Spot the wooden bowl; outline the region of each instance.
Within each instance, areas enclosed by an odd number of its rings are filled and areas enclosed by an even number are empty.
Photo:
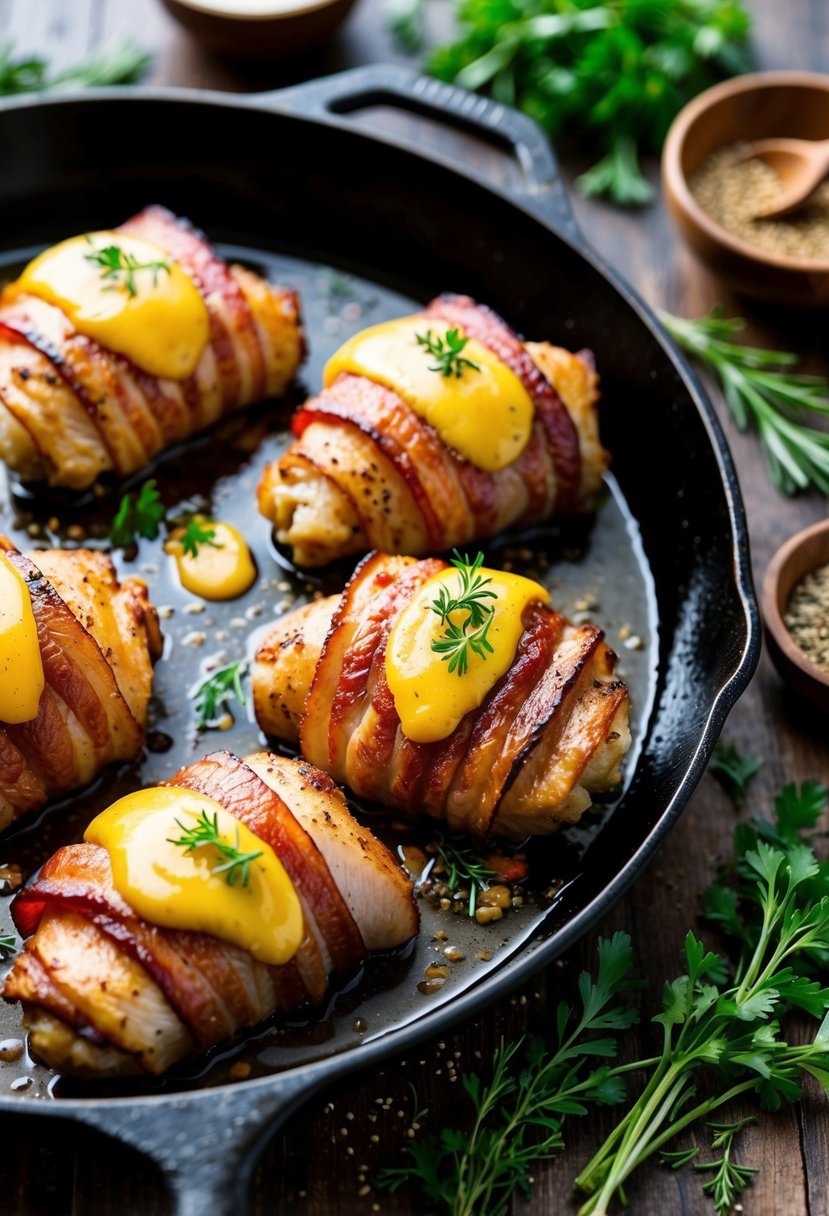
[[[276,58],[304,51],[325,41],[346,18],[356,0],[162,0],[172,16],[209,50],[219,55],[248,59]]]
[[[825,710],[829,711],[829,672],[811,661],[799,647],[786,627],[783,617],[793,589],[806,574],[823,565],[829,564],[829,518],[794,535],[777,552],[767,568],[762,591],[762,607],[769,653],[782,678],[800,693]]]
[[[692,195],[687,182],[713,151],[733,143],[783,135],[817,140],[829,138],[829,75],[797,71],[754,73],[730,80],[703,92],[679,112],[667,135],[662,161],[662,179],[668,208],[683,238],[714,274],[728,282],[734,289],[749,296],[800,307],[826,306],[829,302],[829,259],[800,258],[767,252],[727,232],[701,208]]]

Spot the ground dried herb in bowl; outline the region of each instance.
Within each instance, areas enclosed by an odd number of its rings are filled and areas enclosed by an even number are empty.
[[[780,179],[773,169],[756,158],[741,161],[747,147],[746,143],[736,143],[719,149],[711,155],[689,181],[690,190],[700,207],[727,232],[771,254],[814,260],[829,260],[829,181],[823,183],[799,211],[790,216],[775,220],[756,218],[758,213],[774,206],[781,193]]]
[[[796,585],[791,594],[784,617],[784,622],[796,644],[813,663],[829,672],[829,563],[806,574]]]

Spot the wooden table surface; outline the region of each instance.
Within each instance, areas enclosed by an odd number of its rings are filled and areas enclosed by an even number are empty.
[[[315,1098],[266,1149],[253,1179],[251,1211],[257,1214],[399,1216],[425,1210],[406,1188],[392,1196],[370,1190],[371,1178],[380,1166],[399,1163],[413,1104],[405,1081],[414,1082],[420,1106],[432,1107],[436,1127],[462,1096],[452,1070],[478,1067],[502,1036],[515,1037],[527,1028],[543,1032],[566,977],[594,961],[593,936],[581,944],[563,971],[556,968],[445,1040],[386,1070]],[[14,38],[16,49],[47,55],[58,68],[124,34],[155,53],[152,82],[233,89],[268,88],[362,63],[398,60],[385,33],[381,0],[361,0],[337,41],[308,60],[261,66],[255,73],[233,68],[204,54],[154,0],[0,0],[0,41]],[[8,1117],[0,1121],[0,1212],[23,1216],[164,1213],[170,1209],[159,1173],[139,1155],[88,1131],[64,1125],[46,1141],[41,1125]],[[734,300],[678,245],[662,205],[631,214],[575,197],[576,218],[595,247],[654,305],[692,317],[718,301],[750,318],[753,336],[800,352],[813,370],[828,371],[824,315],[802,316]],[[701,893],[729,841],[734,819],[730,803],[714,780],[706,776],[656,862],[599,928],[604,935],[620,927],[630,931],[648,987],[645,999],[654,1012],[664,977],[676,975],[683,934],[696,923]],[[743,1201],[748,1216],[825,1216],[829,1211],[829,1127],[826,1100],[814,1087],[798,1107],[790,1107],[743,1133],[742,1159],[762,1169]],[[752,788],[752,803],[764,811],[782,782],[813,777],[829,783],[828,722],[790,702],[764,655],[757,676],[726,724],[724,738],[763,757],[764,765]],[[771,489],[756,439],[739,434],[715,394],[739,473],[749,518],[755,575],[759,579],[774,549],[791,533],[825,515],[826,502],[817,496],[784,501]],[[823,0],[747,0],[756,17],[755,48],[760,67],[829,68],[829,5]],[[514,1212],[528,1216],[573,1211],[571,1180],[601,1140],[601,1121],[590,1117],[568,1123],[566,1154],[536,1171],[532,1199],[513,1203]],[[632,1211],[639,1216],[708,1213],[699,1176],[646,1165],[627,1189]],[[424,129],[420,141],[459,141],[458,155],[469,154],[459,138]],[[499,157],[476,150],[483,171]],[[440,24],[449,5],[441,4],[434,19]],[[569,177],[581,166],[564,165]]]

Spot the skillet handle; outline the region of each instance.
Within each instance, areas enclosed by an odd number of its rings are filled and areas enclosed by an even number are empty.
[[[520,191],[509,190],[509,196],[559,233],[578,243],[582,242],[549,140],[532,119],[511,108],[399,66],[377,64],[351,70],[250,98],[255,105],[321,118],[337,126],[350,126],[349,115],[366,107],[384,105],[417,114],[473,135],[514,156],[525,173],[526,187]],[[387,139],[406,144],[404,137],[384,135]],[[453,161],[455,171],[464,168]]]
[[[321,1087],[323,1080],[288,1075],[267,1078],[267,1083],[245,1082],[228,1087],[190,1092],[178,1098],[94,1102],[79,1104],[73,1114],[78,1120],[124,1142],[150,1157],[161,1168],[173,1201],[173,1216],[245,1216],[249,1211],[249,1183],[261,1148],[286,1119]]]

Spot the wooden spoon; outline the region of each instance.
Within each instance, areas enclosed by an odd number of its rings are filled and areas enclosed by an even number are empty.
[[[780,179],[781,192],[776,204],[756,214],[755,219],[777,219],[789,215],[805,202],[829,174],[829,140],[810,140],[794,138],[774,138],[752,142],[739,160],[758,159],[769,166]]]

